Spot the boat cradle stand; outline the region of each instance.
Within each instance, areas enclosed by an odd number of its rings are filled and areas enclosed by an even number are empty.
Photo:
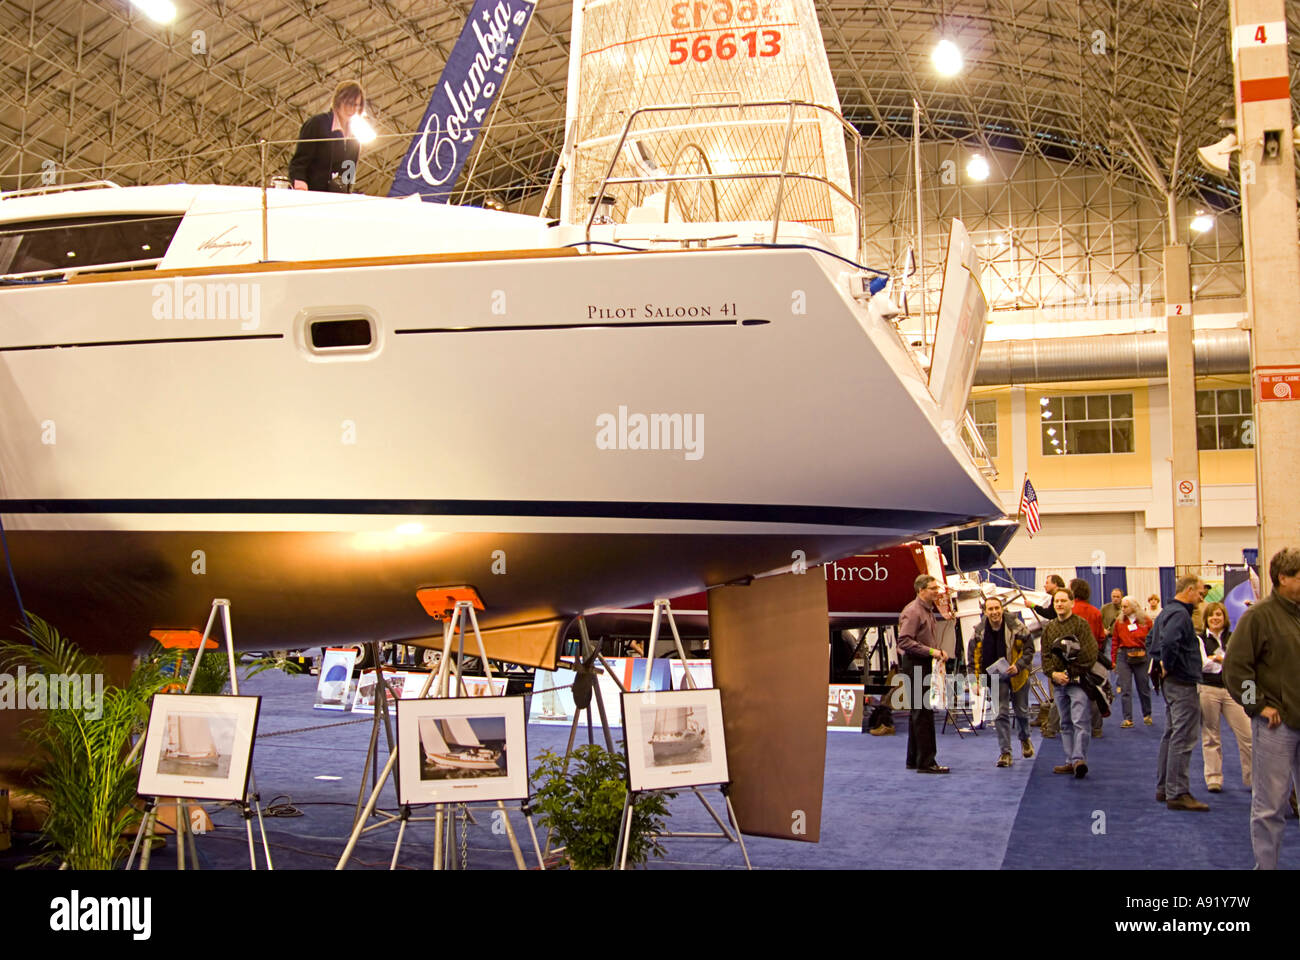
[[[204,650],[217,645],[209,638],[219,609],[222,617],[232,697],[239,695],[230,612],[230,600],[214,598],[204,631],[195,644],[195,655],[184,693],[191,694]],[[252,817],[256,813],[267,870],[272,870],[273,866],[254,773],[250,761],[249,790],[241,804],[241,811],[245,822],[251,870],[257,869]],[[136,857],[140,852],[140,870],[147,870],[161,797],[146,798],[146,807],[125,868],[131,871]],[[186,848],[195,870],[200,867],[186,801],[175,797],[176,813],[177,870],[186,870]],[[126,766],[130,766],[146,741],[142,733],[127,758]]]
[[[729,795],[729,783],[718,784],[726,807],[730,827],[722,821],[697,785],[690,788],[718,826],[721,832],[667,832],[659,834],[660,838],[718,839],[738,843],[747,869],[752,869]],[[647,651],[654,651],[659,637],[661,619],[666,619],[672,634],[677,654],[682,661],[684,686],[693,690],[698,689],[689,665],[672,612],[669,599],[655,599]],[[634,792],[629,790],[626,796],[619,829],[619,839],[616,851],[616,867],[621,870],[626,868],[634,808],[638,794],[660,793],[665,791],[649,790]],[[651,688],[652,672],[648,663],[641,692],[649,692]]]
[[[448,816],[447,804],[436,804],[433,818],[412,815],[410,804],[403,804],[397,816],[390,815],[379,823],[367,825],[367,821],[374,810],[380,793],[393,771],[398,755],[396,744],[390,750],[390,755],[376,782],[362,813],[357,818],[347,844],[335,868],[340,871],[345,868],[362,834],[397,822],[399,826],[389,870],[396,870],[407,825],[411,822],[435,822],[433,870],[455,869],[454,825],[457,811]],[[460,638],[454,667],[459,696],[468,696],[461,674],[467,625],[472,628],[489,687],[492,683],[492,674],[475,614],[475,607],[483,608],[476,595],[466,600],[469,591],[457,590],[453,606],[434,611],[422,595],[421,601],[433,616],[443,621],[443,643],[441,657],[437,670],[429,673],[417,699],[448,697],[452,667],[451,651],[453,636]],[[526,870],[524,858],[503,801],[496,801],[496,808],[500,811],[517,869]],[[531,812],[525,803],[521,809],[529,828],[539,867],[545,869]],[[464,820],[461,869],[466,866],[465,830],[469,823]],[[460,814],[466,818],[469,812],[465,805],[457,804]]]

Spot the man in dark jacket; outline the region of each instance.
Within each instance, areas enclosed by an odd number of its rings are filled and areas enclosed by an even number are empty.
[[[989,596],[985,601],[984,615],[974,629],[967,656],[967,662],[989,689],[996,711],[994,725],[1000,748],[998,767],[1012,766],[1010,730],[1010,718],[1013,706],[1024,758],[1031,758],[1034,752],[1029,736],[1028,681],[1032,668],[1035,649],[1028,631],[1019,618],[1005,618],[1001,599]],[[1007,662],[1007,672],[994,672],[990,668],[1003,659]]]
[[[1073,612],[1074,598],[1069,590],[1062,588],[1053,593],[1053,603],[1058,618],[1045,626],[1042,635],[1042,669],[1053,685],[1054,697],[1060,719],[1060,731],[1066,762],[1053,768],[1053,774],[1071,774],[1081,779],[1088,773],[1087,756],[1089,740],[1089,719],[1090,697],[1083,684],[1087,682],[1086,676],[1097,661],[1097,646],[1087,622]]]
[[[1166,724],[1159,750],[1156,799],[1172,810],[1206,811],[1210,807],[1190,795],[1189,776],[1190,757],[1201,728],[1200,702],[1197,685],[1201,675],[1200,645],[1192,621],[1192,614],[1200,600],[1202,582],[1198,576],[1186,575],[1177,580],[1175,599],[1162,610],[1148,637],[1149,653],[1158,665],[1166,708]]]
[[[1057,590],[1066,587],[1064,579],[1060,575],[1052,574],[1046,577],[1045,581],[1044,590],[1048,598],[1046,603],[1042,605],[1032,605],[1031,609],[1046,623],[1056,619],[1056,615],[1052,605],[1052,597]]]
[[[1270,576],[1273,588],[1266,599],[1251,606],[1241,618],[1227,648],[1223,671],[1225,688],[1252,719],[1252,804],[1250,826],[1252,845],[1258,869],[1276,869],[1285,822],[1288,791],[1292,779],[1300,785],[1300,549],[1288,548],[1278,551],[1270,561]]]

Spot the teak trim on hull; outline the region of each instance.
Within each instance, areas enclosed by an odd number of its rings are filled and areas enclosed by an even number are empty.
[[[68,283],[100,283],[132,280],[256,273],[372,267],[465,262],[540,259],[576,256],[580,255],[575,248],[531,250],[477,251],[453,253],[417,254],[380,257],[346,258],[306,261],[270,261],[220,266],[97,274],[82,273],[68,279]]]

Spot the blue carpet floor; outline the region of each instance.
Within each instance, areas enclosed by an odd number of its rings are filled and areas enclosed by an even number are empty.
[[[897,735],[876,738],[855,733],[828,733],[821,843],[814,844],[750,837],[745,842],[754,867],[769,869],[994,869],[1002,868],[1247,869],[1253,865],[1247,828],[1251,793],[1242,786],[1235,742],[1225,728],[1223,794],[1206,793],[1199,743],[1191,760],[1192,794],[1212,804],[1209,813],[1172,812],[1154,801],[1155,759],[1163,722],[1163,702],[1156,699],[1155,726],[1121,730],[1119,710],[1106,722],[1104,738],[1091,742],[1087,779],[1052,775],[1051,766],[1063,761],[1060,739],[1043,741],[1033,728],[1037,757],[1023,761],[1016,743],[1012,768],[994,768],[999,748],[992,728],[960,738],[950,729],[939,737],[939,761],[953,768],[950,776],[922,776],[905,770],[906,717],[900,713]],[[370,718],[312,709],[316,677],[264,674],[244,684],[241,692],[264,696],[253,768],[264,804],[291,802],[303,815],[266,820],[276,868],[330,869],[342,852],[351,824],[370,733]],[[655,869],[744,869],[738,845],[719,840],[667,839],[667,858],[651,864]],[[247,869],[248,859],[243,823],[233,809],[214,812],[215,830],[197,840],[205,867]],[[470,869],[512,869],[513,863],[504,833],[493,831],[490,809],[465,836]],[[387,868],[397,831],[388,826],[364,836],[349,866],[355,869]],[[405,868],[426,869],[432,861],[432,823],[409,826],[400,863]],[[688,792],[672,802],[671,828],[680,832],[716,829],[699,801]],[[568,728],[529,725],[529,753],[564,749]],[[1289,819],[1280,866],[1300,869],[1300,829]],[[175,855],[170,846],[154,856],[152,870],[175,869]],[[528,853],[527,829],[516,807],[510,818]],[[395,810],[397,801],[390,785],[380,805]],[[704,793],[720,810],[721,796],[713,789]],[[576,742],[587,742],[583,727]]]

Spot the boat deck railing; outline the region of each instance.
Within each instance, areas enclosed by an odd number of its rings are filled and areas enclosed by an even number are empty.
[[[0,192],[0,201],[21,197],[27,197],[82,190],[111,188],[120,189],[122,185],[110,180],[96,180],[92,181],[62,184],[52,184],[9,191]]]
[[[998,471],[994,465],[991,454],[971,412],[967,409],[962,424],[963,439],[976,465],[984,476],[995,479],[998,475]]]
[[[586,222],[585,239],[589,241],[603,203],[613,186],[667,184],[670,202],[672,190],[680,184],[692,182],[710,184],[716,210],[718,182],[750,180],[775,180],[777,185],[771,220],[771,243],[777,242],[790,181],[812,182],[826,187],[850,205],[854,212],[854,250],[860,262],[863,252],[864,225],[861,192],[863,154],[861,134],[836,111],[820,104],[794,100],[773,100],[644,106],[635,110],[627,117],[591,206]],[[614,171],[638,119],[646,116],[673,112],[698,114],[710,111],[733,112],[738,115],[735,122],[725,122],[727,127],[772,126],[772,118],[746,118],[743,113],[767,108],[785,108],[783,137],[780,168],[765,171],[715,172],[707,168],[704,172],[673,173],[661,172],[639,176],[614,176]],[[840,125],[853,148],[851,186],[852,194],[826,176],[791,169],[791,147],[797,123],[818,122],[824,113]],[[650,134],[720,126],[717,120],[645,129]],[[665,217],[670,204],[665,201]]]

